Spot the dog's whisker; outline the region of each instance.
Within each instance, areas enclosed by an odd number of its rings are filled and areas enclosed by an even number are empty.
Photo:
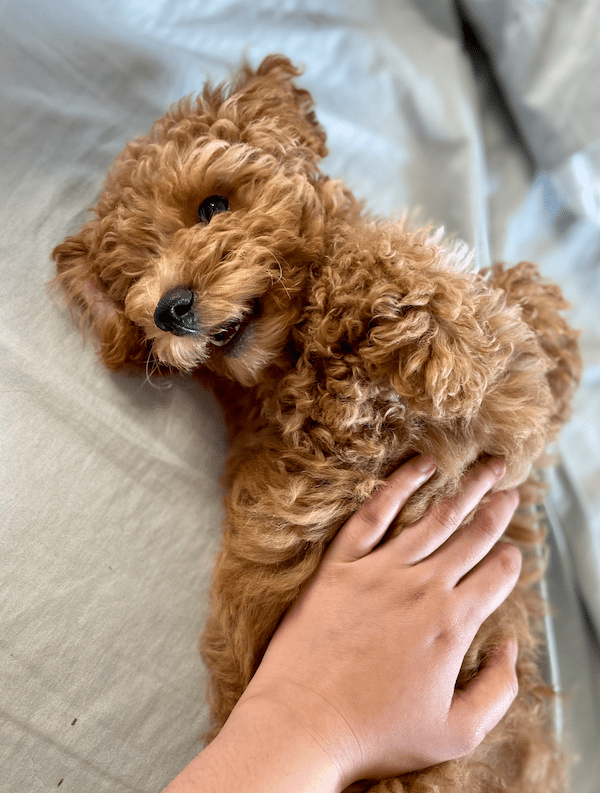
[[[172,383],[170,380],[162,381],[159,383],[152,379],[155,373],[158,372],[159,367],[158,363],[150,352],[146,360],[145,367],[145,374],[146,374],[144,382],[148,384],[152,388],[156,390],[167,390],[172,388]]]
[[[279,270],[279,278],[277,279],[274,278],[274,274],[271,270],[269,272],[271,279],[271,285],[277,282],[281,283],[282,286],[288,297],[291,298],[290,293],[285,284],[282,264],[274,253],[272,253],[273,258]]]

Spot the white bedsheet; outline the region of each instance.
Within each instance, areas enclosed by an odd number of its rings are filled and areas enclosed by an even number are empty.
[[[143,132],[174,101],[201,88],[206,78],[222,79],[246,56],[254,64],[269,52],[283,52],[307,67],[302,82],[314,94],[319,118],[328,130],[330,153],[324,169],[346,181],[376,214],[396,215],[413,208],[473,246],[480,266],[497,259],[538,261],[573,302],[572,319],[581,329],[585,371],[573,418],[559,441],[561,463],[548,502],[554,552],[547,582],[556,615],[550,636],[563,686],[570,695],[564,721],[568,742],[584,759],[573,771],[573,791],[599,793],[597,646],[592,637],[600,632],[600,8],[596,0],[463,0],[461,7],[488,54],[489,77],[476,50],[473,62],[462,46],[463,25],[449,0],[47,0],[0,0],[0,347],[2,443],[0,465],[0,792],[15,793],[43,790],[152,793],[161,789],[198,750],[204,715],[203,673],[196,647],[222,512],[218,481],[225,453],[224,427],[214,400],[180,377],[168,387],[109,374],[100,367],[90,345],[84,346],[65,309],[51,302],[44,286],[52,275],[49,251],[79,225],[95,198],[108,165],[128,139]],[[581,598],[590,623],[582,621]]]

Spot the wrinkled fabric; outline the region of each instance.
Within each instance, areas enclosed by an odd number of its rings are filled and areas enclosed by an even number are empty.
[[[563,287],[581,335],[585,369],[572,420],[561,437],[547,505],[552,551],[545,592],[555,617],[548,617],[548,679],[570,696],[556,707],[556,725],[583,760],[573,769],[573,791],[598,793],[598,653],[593,631],[600,632],[600,226],[600,6],[593,0],[462,0],[457,7],[448,0],[204,0],[4,0],[0,6],[0,264],[0,411],[2,432],[0,458],[0,791],[149,792],[160,790],[197,752],[206,714],[197,639],[207,607],[209,581],[223,515],[219,482],[226,452],[225,431],[215,399],[181,376],[162,383],[110,374],[101,368],[90,343],[84,345],[65,308],[47,293],[52,247],[81,224],[116,153],[182,96],[227,77],[245,56],[255,66],[266,53],[282,52],[306,67],[301,82],[311,91],[331,149],[323,170],[346,181],[373,214],[399,216],[406,211],[469,243],[481,268],[496,260],[532,260]]]

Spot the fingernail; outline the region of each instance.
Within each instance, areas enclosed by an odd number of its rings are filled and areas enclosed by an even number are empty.
[[[426,457],[421,457],[417,463],[417,468],[421,473],[426,474],[433,472],[437,466],[436,462],[433,458],[425,456]]]
[[[491,469],[496,476],[501,477],[505,472],[506,468],[505,461],[497,459],[492,459],[488,464]]]

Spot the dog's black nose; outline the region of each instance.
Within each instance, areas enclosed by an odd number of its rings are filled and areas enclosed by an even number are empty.
[[[194,294],[192,290],[184,286],[172,288],[162,296],[154,312],[154,321],[158,328],[178,336],[194,335],[198,330],[196,317],[193,312]]]

